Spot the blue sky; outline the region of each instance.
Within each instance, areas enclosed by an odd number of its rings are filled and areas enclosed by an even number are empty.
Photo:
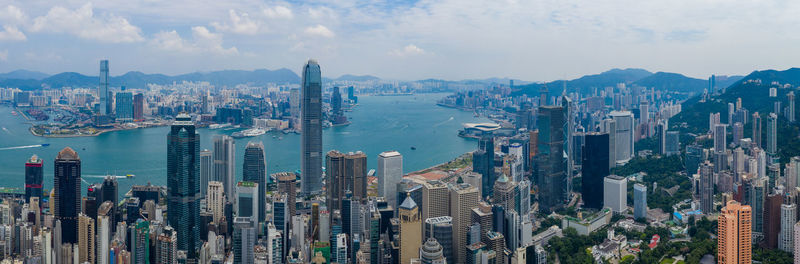
[[[704,0],[608,0],[557,0],[535,1],[511,0],[477,1],[470,0],[414,1],[353,0],[333,1],[263,1],[111,0],[91,2],[80,1],[0,0],[0,72],[25,69],[54,73],[69,71],[97,75],[99,59],[109,58],[112,76],[133,70],[149,73],[179,74],[189,72],[227,69],[288,68],[297,72],[307,58],[316,58],[322,67],[323,75],[334,77],[344,74],[368,74],[390,79],[468,79],[492,77],[508,77],[531,81],[542,81],[576,77],[616,68],[638,67],[654,71],[677,72],[700,78],[713,74],[746,74],[753,70],[772,68],[783,69],[800,65],[800,34],[796,31],[800,21],[800,1]]]

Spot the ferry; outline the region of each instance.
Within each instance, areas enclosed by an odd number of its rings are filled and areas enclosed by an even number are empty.
[[[253,137],[263,135],[267,132],[263,129],[257,128],[252,128],[250,129],[249,129],[237,132],[234,132],[231,136],[235,138]]]

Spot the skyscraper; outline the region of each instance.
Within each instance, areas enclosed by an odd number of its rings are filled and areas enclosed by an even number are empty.
[[[564,110],[561,106],[543,106],[539,108],[537,120],[537,127],[539,128],[538,143],[537,165],[538,165],[537,183],[539,187],[539,202],[540,208],[546,213],[563,206],[567,185],[566,186],[567,177],[566,173],[567,167],[564,148],[566,137],[565,123],[567,122]],[[486,184],[486,178],[482,181]],[[487,185],[482,187],[486,189]]]
[[[422,195],[420,208],[422,213],[422,217],[426,219],[446,216],[450,216],[449,190],[446,184],[440,181],[427,181],[422,184]]]
[[[86,262],[91,263],[95,263],[95,248],[97,244],[95,242],[95,219],[86,215],[82,214],[79,217],[78,231],[79,241],[79,260],[81,263]]]
[[[285,193],[287,196],[287,201],[289,215],[286,220],[291,223],[291,218],[295,215],[296,211],[296,180],[297,176],[291,172],[278,172],[270,176],[278,181],[278,189],[279,193]],[[288,235],[285,237],[288,238]]]
[[[167,155],[168,163],[167,180],[168,206],[169,210],[168,217],[168,224],[174,228],[177,233],[177,244],[178,250],[186,251],[188,260],[196,258],[196,250],[201,246],[200,235],[199,199],[201,200],[199,166],[200,138],[190,117],[186,114],[179,114],[176,118],[167,137]]]
[[[454,186],[453,186],[450,192],[450,201],[451,215],[454,219],[453,226],[453,238],[454,256],[453,263],[464,263],[466,259],[467,233],[471,224],[471,217],[472,209],[477,207],[480,199],[480,195],[478,189],[468,184],[459,184]]]
[[[453,255],[453,218],[449,216],[442,216],[425,219],[423,240],[432,238],[439,242],[442,247],[442,253],[444,257],[452,261]]]
[[[641,218],[647,218],[647,188],[644,184],[636,183],[634,186],[634,217],[638,219]]]
[[[112,104],[109,92],[109,67],[108,60],[101,60],[100,63],[100,77],[99,75],[100,83],[98,89],[99,104],[98,109],[100,115],[110,115],[111,111]]]
[[[778,121],[776,113],[770,113],[767,118],[766,144],[765,149],[768,156],[773,157],[777,156],[777,123]]]
[[[790,91],[787,95],[787,99],[788,103],[786,117],[787,115],[787,119],[789,122],[793,122],[796,120],[795,111],[795,96],[793,91]]]
[[[699,169],[700,179],[700,210],[705,214],[709,214],[713,213],[713,198],[714,194],[713,192],[714,188],[713,179],[714,169],[714,165],[707,161],[705,163],[701,164]]]
[[[331,150],[326,155],[326,170],[327,178],[331,180],[326,181],[326,194],[331,207],[330,210],[342,209],[340,204],[346,191],[351,191],[354,200],[364,200],[367,196],[367,159],[365,154],[361,152],[351,153],[345,154],[335,150]]]
[[[267,178],[266,165],[265,152],[263,143],[259,142],[250,142],[246,145],[243,164],[243,180],[246,181],[257,183],[258,187],[258,196],[262,201],[266,196]],[[258,204],[258,218],[255,222],[261,222],[265,221],[266,211],[266,205],[263,201]]]
[[[615,213],[619,213],[623,212],[627,210],[627,179],[623,177],[616,175],[611,175],[604,178],[603,197],[604,195],[604,207],[608,207],[612,209]]]
[[[403,177],[403,157],[398,151],[388,151],[379,154],[378,159],[377,172],[379,196],[383,196],[389,204],[396,208],[398,201],[396,201],[397,185]]]
[[[626,163],[634,156],[634,119],[633,114],[629,111],[613,111],[609,114],[616,124],[615,139],[616,147],[616,163]]]
[[[62,230],[61,235],[62,243],[69,243],[74,244],[78,243],[78,215],[81,210],[81,192],[80,188],[81,184],[81,161],[77,153],[69,147],[66,147],[58,153],[54,163],[54,206],[53,210],[55,219],[61,221]]]
[[[752,135],[753,141],[756,147],[762,147],[762,136],[761,138],[762,125],[761,118],[758,112],[753,113]]]
[[[251,217],[256,224],[258,219],[262,217],[258,214],[261,202],[260,201],[265,199],[259,196],[259,190],[261,189],[258,183],[246,181],[239,181],[236,186],[237,192],[236,214],[237,217]]]
[[[592,132],[586,134],[584,148],[582,152],[582,199],[585,207],[589,208],[600,209],[603,207],[603,189],[601,188],[604,178],[609,175],[609,153],[608,149],[609,145],[608,141],[609,133],[602,133]]]
[[[736,146],[740,145],[741,140],[744,136],[743,135],[743,124],[740,122],[735,122],[732,126],[733,142]]]
[[[43,160],[36,155],[33,155],[25,164],[25,201],[29,202],[31,197],[38,197],[41,202],[43,199],[43,191],[42,187],[43,181]]]
[[[214,180],[223,183],[225,194],[228,200],[235,200],[235,153],[235,142],[232,137],[225,135],[215,135],[213,139],[214,141],[214,148],[213,152],[214,160]],[[180,229],[175,228],[179,235],[179,242],[180,240]]]
[[[725,207],[721,211],[718,221],[718,252],[717,259],[719,264],[747,264],[752,263],[751,222],[752,218],[750,206],[742,205],[735,201],[729,201]]]
[[[254,248],[257,238],[257,234],[254,223],[252,218],[248,217],[236,217],[233,222],[234,226],[233,249],[234,263],[249,264],[253,264],[255,259],[254,252]]]
[[[501,205],[508,210],[516,209],[516,183],[511,180],[504,174],[496,180],[494,184],[492,201],[496,204]]]
[[[481,136],[479,143],[479,149],[472,153],[473,159],[472,163],[473,171],[481,175],[481,197],[492,196],[492,186],[495,180],[496,180],[494,168],[494,159],[495,155],[494,146],[494,139],[493,134],[489,133]]]
[[[608,156],[609,158],[609,168],[615,168],[617,159],[616,156],[616,121],[610,118],[605,118],[601,123],[601,133],[607,133],[609,138],[608,142],[609,142],[608,150],[609,152]]]
[[[420,257],[420,262],[423,264],[446,264],[446,258],[443,253],[443,245],[442,247],[435,238],[427,238],[426,242],[422,246],[419,253]]]
[[[212,151],[207,149],[203,149],[200,153],[200,183],[201,197],[205,198],[207,194],[207,186],[209,186],[209,182],[215,180],[213,176],[214,172],[213,160]]]
[[[412,258],[418,258],[422,240],[421,219],[418,205],[409,197],[407,197],[399,207],[399,213],[400,227],[399,231],[400,235],[400,263],[410,263]]]
[[[123,91],[125,88],[123,87],[121,92],[116,93],[116,115],[117,121],[124,122],[133,122],[133,97],[132,93]]]
[[[142,93],[138,93],[133,96],[133,117],[134,121],[139,121],[144,120],[144,96]]]
[[[796,220],[796,205],[790,202],[781,205],[781,209],[780,218],[781,225],[778,242],[778,248],[783,251],[792,253],[794,249],[794,225],[797,221]]]
[[[309,60],[303,69],[301,87],[302,85],[301,104],[301,124],[302,128],[301,149],[301,162],[302,166],[301,183],[301,187],[302,193],[306,194],[318,192],[322,189],[322,173],[321,169],[322,163],[322,130],[321,73],[320,67],[315,60]]]

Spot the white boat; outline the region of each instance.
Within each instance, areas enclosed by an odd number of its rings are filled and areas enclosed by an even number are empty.
[[[216,129],[223,128],[231,126],[231,124],[229,123],[225,123],[223,124],[213,124],[209,125],[208,129]]]
[[[236,138],[253,137],[263,135],[266,133],[266,130],[258,128],[250,128],[252,129],[248,129],[241,131],[232,133],[232,137]]]

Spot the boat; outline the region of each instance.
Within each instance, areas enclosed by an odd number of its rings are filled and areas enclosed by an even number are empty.
[[[416,148],[417,147],[413,146],[412,145],[411,150],[416,150]]]
[[[45,143],[41,144],[42,147],[46,147],[50,145],[49,143]]]
[[[231,136],[235,138],[253,137],[263,135],[267,132],[263,129],[257,128],[250,128],[252,129],[247,129],[242,131],[236,132],[234,132]]]
[[[128,174],[127,173],[126,178],[132,178],[136,176],[133,174]]]

